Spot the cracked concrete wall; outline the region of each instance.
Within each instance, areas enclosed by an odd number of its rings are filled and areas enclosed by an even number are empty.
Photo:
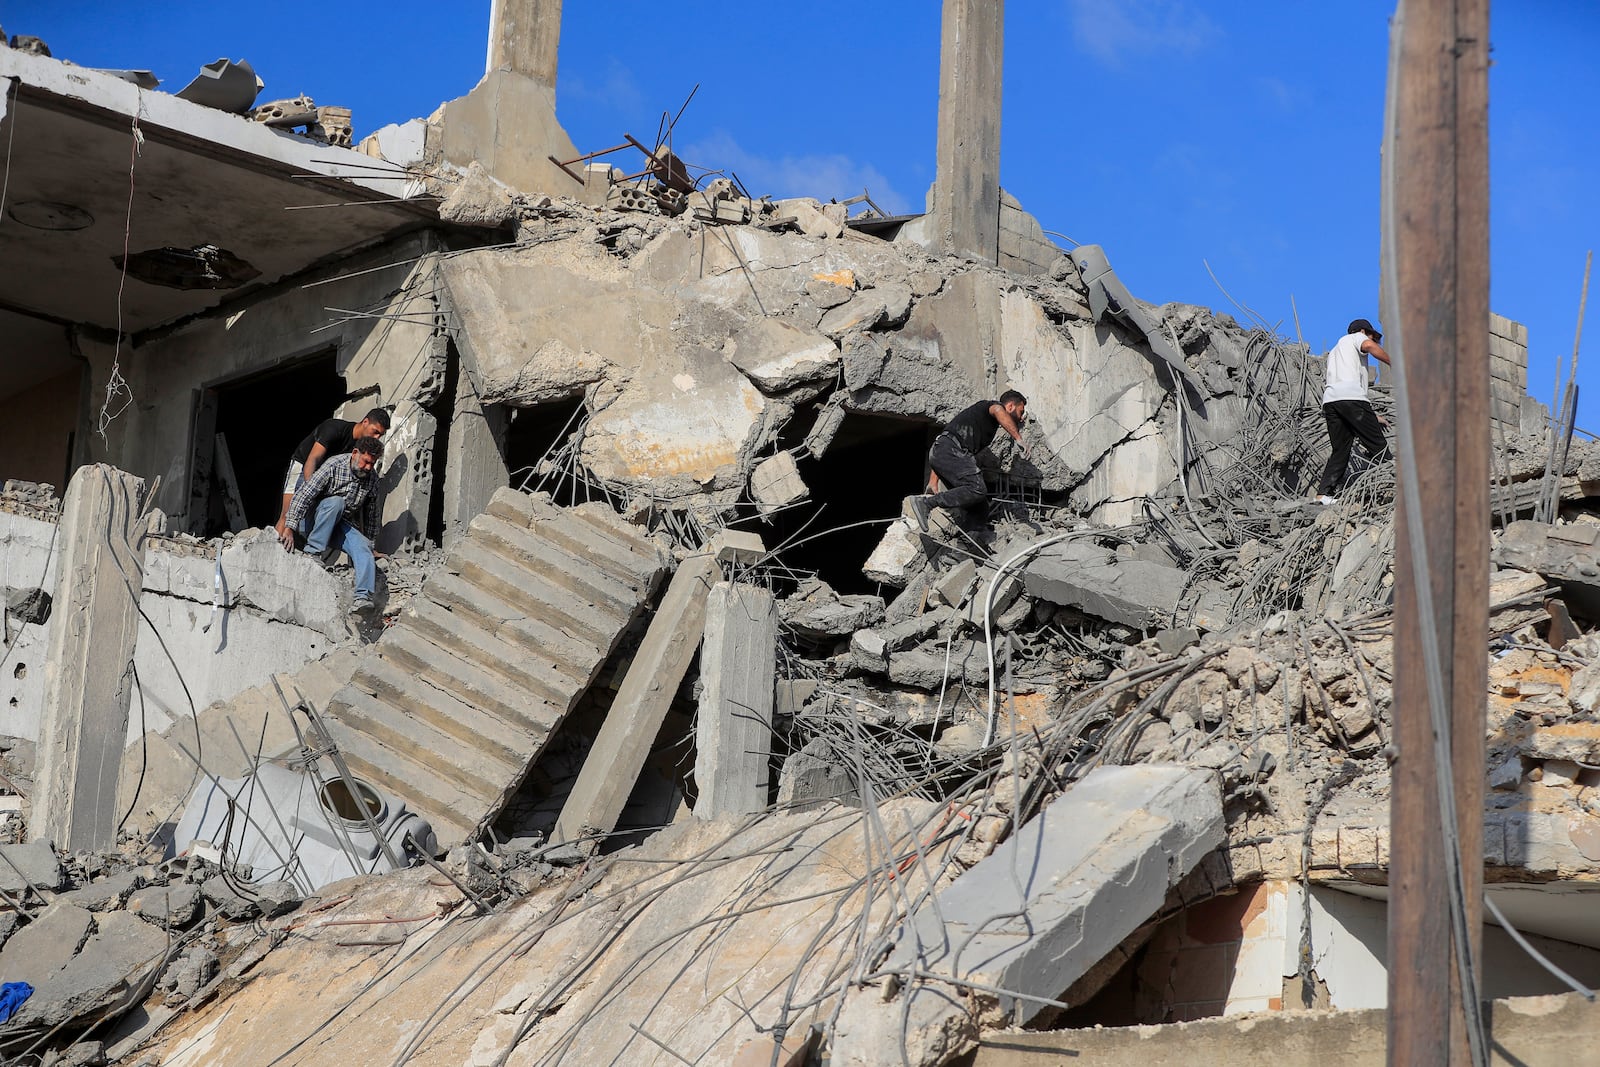
[[[25,623],[9,615],[5,616],[5,654],[0,659],[0,734],[36,740],[43,709],[45,668],[49,645],[47,622]],[[54,549],[57,523],[0,510],[0,593],[40,588],[54,595],[57,566]]]
[[[274,538],[266,534],[250,540],[238,539],[222,550],[223,589],[216,621],[211,624],[216,553],[213,544],[151,540],[147,548],[145,584],[139,601],[142,612],[134,658],[139,684],[130,711],[128,743],[136,742],[145,730],[160,731],[191,716],[190,699],[196,710],[263,682],[273,673],[292,671],[352,638],[345,614],[349,595],[348,577],[327,573],[316,561],[284,553]],[[10,649],[0,667],[0,735],[38,740],[43,706],[43,681],[50,650],[47,625],[6,620]],[[55,588],[54,523],[0,512],[0,582],[8,589]]]
[[[327,268],[245,296],[214,311],[122,351],[119,364],[132,392],[132,403],[108,425],[104,443],[93,433],[94,457],[147,479],[162,479],[155,505],[168,515],[173,529],[189,529],[196,390],[262,372],[335,347],[348,392],[365,394],[345,405],[342,417],[357,417],[378,404],[399,405],[391,435],[408,446],[385,455],[384,549],[397,543],[406,510],[427,502],[424,473],[431,477],[432,424],[419,407],[400,404],[409,399],[431,404],[446,376],[443,349],[432,342],[435,305],[423,282],[428,266],[410,263],[438,246],[437,238],[425,232],[391,242]],[[85,345],[90,367],[92,429],[111,373],[111,348]],[[335,412],[295,412],[288,416],[310,428]],[[346,277],[369,268],[398,263],[394,268]]]

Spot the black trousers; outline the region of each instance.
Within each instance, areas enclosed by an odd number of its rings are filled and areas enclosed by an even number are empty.
[[[948,509],[967,512],[970,518],[981,520],[986,518],[989,497],[986,484],[976,462],[976,457],[963,449],[947,434],[941,433],[935,440],[929,452],[929,462],[945,489],[931,497],[931,505]]]
[[[1347,472],[1353,442],[1359,439],[1365,453],[1375,461],[1387,458],[1388,450],[1383,429],[1371,404],[1363,400],[1342,400],[1325,403],[1322,408],[1325,417],[1332,450],[1318,486],[1318,495],[1332,495],[1336,489],[1342,487]]]

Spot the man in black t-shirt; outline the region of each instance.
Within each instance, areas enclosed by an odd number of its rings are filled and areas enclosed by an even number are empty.
[[[1016,441],[1024,457],[1030,455],[1019,430],[1025,420],[1026,398],[1015,390],[1007,390],[996,400],[978,401],[960,412],[936,438],[929,452],[929,464],[946,489],[942,492],[908,498],[920,529],[926,532],[932,507],[940,507],[975,514],[980,520],[987,516],[988,490],[976,461],[976,455],[990,444],[996,431],[1002,429]]]
[[[285,531],[287,515],[297,488],[312,478],[326,457],[349,454],[355,440],[370,437],[380,440],[391,426],[390,412],[380,407],[371,410],[358,422],[332,418],[324,421],[302,440],[295,450],[286,473],[279,519],[275,527],[281,539]]]

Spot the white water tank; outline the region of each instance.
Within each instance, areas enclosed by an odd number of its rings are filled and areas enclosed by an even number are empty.
[[[434,855],[438,844],[430,823],[399,800],[360,779],[353,779],[354,792],[340,776],[316,778],[310,774],[273,764],[264,764],[252,775],[236,779],[212,779],[199,785],[186,806],[174,835],[174,849],[185,855],[195,843],[205,843],[218,850],[225,862],[250,867],[252,882],[290,881],[306,894],[351,875],[386,872],[397,867],[385,853],[384,842],[402,867],[411,864],[419,854]],[[362,804],[371,818],[363,817]]]

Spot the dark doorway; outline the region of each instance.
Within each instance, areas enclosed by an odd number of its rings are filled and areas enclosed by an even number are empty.
[[[936,426],[926,421],[849,412],[823,456],[801,459],[797,468],[811,491],[811,502],[776,514],[764,538],[771,548],[797,537],[798,543],[782,552],[783,563],[795,570],[812,571],[841,593],[872,593],[878,588],[861,573],[861,567],[882,539],[889,521],[900,515],[903,498],[919,491],[925,484],[927,450]],[[821,506],[821,515],[807,524]]]
[[[568,441],[583,419],[584,397],[579,394],[568,398],[512,409],[504,437],[503,454],[511,487],[521,489],[539,489],[550,493],[558,504],[569,505],[585,498],[581,493],[575,494],[576,481],[571,477],[571,463],[560,463],[564,457],[556,454],[557,447]],[[548,459],[554,461],[542,470],[540,465]]]
[[[230,512],[241,506],[246,526],[265,527],[273,525],[279,516],[286,468],[298,443],[323,420],[330,418],[347,397],[345,381],[338,372],[335,352],[330,351],[204,390],[196,430],[196,480],[194,504],[203,504],[199,534],[212,537],[234,528],[238,519]],[[216,446],[221,438],[238,492],[234,503],[230,505],[222,471],[222,450]]]

